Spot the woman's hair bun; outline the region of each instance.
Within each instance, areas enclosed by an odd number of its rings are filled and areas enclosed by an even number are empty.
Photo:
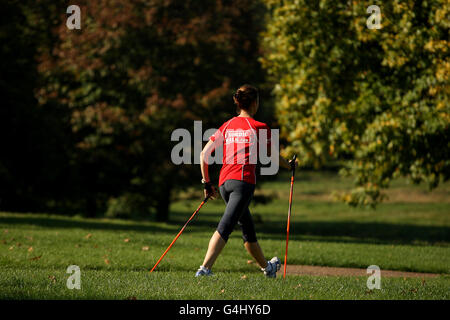
[[[246,84],[246,85],[241,86],[234,95],[234,97],[236,100],[239,108],[243,109],[248,110],[253,102],[257,99],[258,94],[258,90],[254,87],[250,85]]]

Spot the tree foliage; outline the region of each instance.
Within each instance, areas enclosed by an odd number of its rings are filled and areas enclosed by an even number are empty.
[[[392,178],[406,176],[416,183],[425,182],[432,188],[450,177],[450,113],[448,78],[450,68],[448,35],[450,6],[448,1],[359,1],[315,1],[293,0],[281,1],[265,0],[270,13],[263,37],[264,45],[264,56],[261,60],[275,85],[274,92],[277,102],[277,112],[283,135],[290,143],[286,153],[299,153],[301,165],[313,165],[318,167],[331,160],[345,160],[344,173],[354,175],[356,182],[355,190],[341,195],[343,200],[351,204],[374,204],[382,199],[381,189],[388,187]],[[373,3],[381,8],[381,29],[369,29],[365,23],[369,16],[365,9]]]
[[[176,128],[193,129],[193,120],[202,120],[204,129],[217,127],[235,111],[231,93],[242,83],[249,82],[257,85],[265,80],[257,58],[259,54],[258,35],[263,25],[257,16],[266,9],[259,1],[167,0],[116,0],[80,1],[76,3],[81,9],[81,29],[68,30],[66,23],[67,1],[38,0],[34,1],[10,1],[11,9],[20,12],[26,26],[17,19],[11,22],[14,33],[21,35],[23,30],[33,29],[32,34],[24,42],[9,35],[10,44],[15,43],[27,54],[23,60],[30,62],[30,75],[21,94],[30,96],[30,101],[24,102],[31,113],[36,114],[40,109],[45,119],[59,120],[60,124],[48,123],[48,127],[40,127],[40,131],[56,140],[54,145],[41,141],[40,146],[51,145],[47,158],[57,157],[47,173],[65,178],[57,194],[43,182],[40,189],[49,191],[49,195],[40,199],[44,204],[51,200],[63,207],[70,202],[78,210],[93,215],[103,212],[113,215],[129,216],[136,213],[156,215],[159,220],[167,220],[170,201],[176,190],[201,179],[198,167],[192,165],[174,166],[170,158],[172,146],[171,133]],[[14,110],[16,102],[12,98],[7,106],[8,110]],[[33,50],[25,50],[31,41]],[[13,79],[20,83],[17,72]],[[33,170],[28,180],[36,176]],[[37,165],[34,170],[39,171],[41,167]]]
[[[62,194],[67,191],[65,170],[68,159],[66,150],[70,147],[70,129],[65,122],[66,114],[65,109],[57,105],[48,105],[45,109],[39,108],[35,94],[35,90],[39,85],[39,76],[36,58],[39,54],[39,50],[51,41],[48,32],[53,25],[53,20],[48,18],[53,5],[43,5],[30,0],[8,0],[1,3],[3,16],[0,26],[0,68],[1,72],[0,83],[1,100],[0,115],[0,208],[4,210],[25,211],[46,209],[49,197],[58,198],[64,198]]]

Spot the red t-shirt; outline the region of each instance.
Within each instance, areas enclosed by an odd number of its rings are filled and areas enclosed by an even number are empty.
[[[252,184],[256,184],[256,176],[255,172],[258,152],[258,146],[260,138],[266,140],[268,151],[270,148],[271,130],[265,123],[259,122],[249,117],[234,117],[222,125],[210,138],[216,145],[216,149],[223,145],[223,163],[219,179],[219,187],[227,180],[231,179],[243,181]]]

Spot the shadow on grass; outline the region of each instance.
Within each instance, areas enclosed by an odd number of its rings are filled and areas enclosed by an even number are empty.
[[[81,221],[68,218],[64,219],[65,218],[41,217],[32,217],[31,215],[26,217],[0,217],[0,224],[13,225],[30,225],[48,228],[63,229],[68,229],[75,228],[91,230],[121,231],[128,231],[147,232],[152,233],[157,232],[170,233],[174,232],[174,228],[149,225],[143,225],[136,222],[128,223],[124,223],[116,222],[112,223],[101,221]]]
[[[316,241],[350,242],[363,243],[396,244],[430,244],[447,245],[450,241],[450,228],[448,227],[382,223],[374,222],[326,222],[322,221],[314,222],[302,222],[291,223],[290,232],[290,239],[295,239],[298,237],[311,237]],[[258,226],[259,232],[267,234],[266,238],[281,239],[285,239],[286,231],[286,225],[281,223],[271,223]],[[321,239],[319,237],[326,237]]]
[[[309,221],[307,222],[291,222],[290,231],[290,239],[300,239],[309,238],[314,241],[356,243],[400,244],[409,244],[413,245],[422,244],[433,244],[446,246],[450,244],[450,227],[440,226],[430,226],[375,222],[350,222],[318,221]],[[286,236],[286,221],[270,221],[272,222],[255,223],[255,228],[258,235],[263,235],[264,239],[285,240]],[[213,231],[220,219],[220,215],[209,215],[203,219],[199,218],[191,222],[196,227],[190,227],[199,231],[209,230]],[[236,226],[234,232],[239,233],[241,232],[240,226]]]
[[[395,224],[372,222],[343,222],[323,221],[291,222],[290,239],[310,239],[315,241],[357,243],[404,244],[431,244],[447,246],[450,242],[450,227]],[[26,217],[0,217],[0,224],[15,225],[31,225],[55,229],[78,228],[92,230],[121,231],[131,231],[153,233],[171,233],[176,234],[189,217],[185,213],[173,212],[173,221],[167,223],[167,227],[145,224],[134,222],[128,223],[96,221],[81,221],[77,220],[51,217],[35,217],[31,215]],[[273,221],[264,223],[256,223],[256,233],[265,239],[284,240],[286,236],[286,221]],[[213,215],[209,214],[202,217],[198,216],[193,219],[187,229],[188,233],[209,232],[213,233],[220,219],[220,215]],[[236,226],[234,233],[240,233],[240,227]]]

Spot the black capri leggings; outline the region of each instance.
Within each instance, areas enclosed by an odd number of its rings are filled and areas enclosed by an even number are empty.
[[[220,193],[226,204],[226,209],[218,225],[217,230],[223,239],[227,241],[234,228],[237,223],[242,227],[243,238],[244,242],[256,242],[257,240],[252,218],[248,207],[251,201],[256,185],[237,180],[228,180],[220,186]]]

